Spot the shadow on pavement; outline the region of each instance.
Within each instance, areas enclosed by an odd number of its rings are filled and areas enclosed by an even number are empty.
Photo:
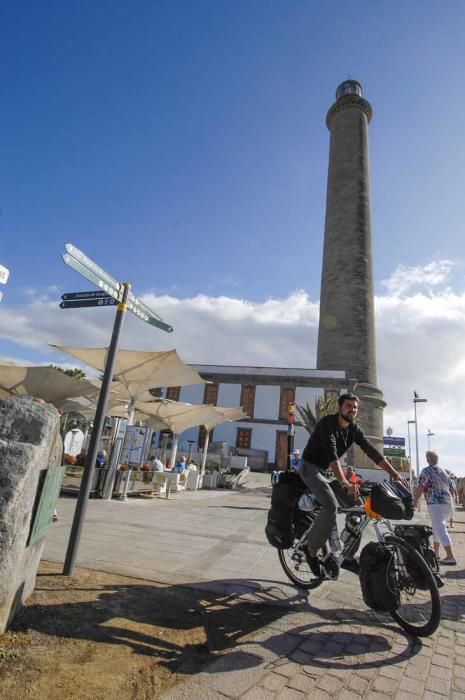
[[[221,592],[177,585],[167,586],[145,585],[140,583],[108,585],[78,585],[71,590],[70,579],[64,578],[62,585],[55,574],[51,579],[41,577],[34,593],[41,603],[27,605],[18,614],[11,628],[13,632],[33,631],[58,638],[89,641],[106,644],[126,645],[135,654],[148,655],[171,671],[188,674],[196,673],[203,666],[216,659],[218,653],[243,643],[246,637],[257,632],[288,613],[290,608],[272,604],[280,593],[278,588],[271,586],[267,589],[253,588],[253,582],[241,579],[212,581],[209,586],[217,584]],[[297,593],[285,600],[299,610],[308,609],[306,598]],[[251,654],[243,659],[244,666],[260,664],[260,659]],[[53,600],[57,595],[82,599],[56,604]]]

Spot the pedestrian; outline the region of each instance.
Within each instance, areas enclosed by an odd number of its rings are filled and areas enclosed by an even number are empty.
[[[446,471],[439,466],[438,453],[429,449],[426,453],[427,466],[420,473],[418,485],[414,497],[415,508],[421,496],[425,497],[429,514],[432,522],[434,551],[438,557],[440,543],[446,551],[446,557],[438,561],[442,565],[455,565],[456,561],[452,551],[452,545],[447,527],[447,522],[450,517],[452,505],[451,480]]]
[[[182,473],[185,471],[186,467],[186,457],[182,456],[176,463],[174,468],[173,471],[178,473]]]
[[[447,470],[445,470],[449,477],[451,481],[451,485],[450,489],[452,498],[452,504],[450,518],[449,523],[449,527],[453,529],[454,527],[453,521],[454,521],[455,510],[455,506],[457,502],[458,495],[457,488],[457,477]]]
[[[164,471],[163,462],[156,456],[152,458],[151,466],[153,471],[163,472]]]
[[[302,461],[300,457],[300,450],[298,449],[294,449],[290,462],[290,470],[296,472],[298,472],[302,464]]]

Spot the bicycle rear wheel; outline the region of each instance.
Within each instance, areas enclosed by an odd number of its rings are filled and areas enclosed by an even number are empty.
[[[392,555],[389,565],[389,574],[395,581],[399,598],[399,605],[396,610],[390,611],[391,616],[403,629],[414,636],[421,637],[429,636],[434,633],[439,625],[441,617],[441,603],[439,593],[433,573],[425,561],[413,546],[395,536],[386,537],[386,543],[392,551]]]
[[[290,549],[278,549],[278,556],[282,567],[288,578],[298,587],[308,590],[318,587],[326,579],[315,577],[308,564],[306,554],[303,545],[299,544],[299,540],[295,540]],[[328,548],[326,546],[321,550],[324,558],[328,552]]]

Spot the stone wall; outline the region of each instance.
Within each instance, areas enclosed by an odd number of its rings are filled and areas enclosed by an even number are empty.
[[[39,402],[29,397],[0,399],[0,634],[5,631],[21,604],[33,592],[37,570],[43,547],[43,538],[30,546],[27,545],[40,470],[61,463],[62,445],[59,427],[59,414],[53,406]]]

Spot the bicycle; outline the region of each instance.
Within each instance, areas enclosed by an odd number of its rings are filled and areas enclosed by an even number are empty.
[[[439,573],[437,557],[431,549],[425,554],[427,561],[403,536],[408,529],[416,526],[399,524],[393,527],[389,520],[371,512],[366,499],[363,504],[350,507],[340,506],[337,512],[346,514],[346,525],[340,536],[343,543],[342,551],[338,554],[334,545],[325,544],[321,551],[321,561],[324,571],[324,577],[315,577],[308,564],[305,545],[309,531],[321,507],[316,501],[313,510],[309,511],[298,510],[294,519],[294,539],[290,549],[278,549],[278,555],[282,568],[290,580],[296,585],[307,590],[315,589],[325,581],[337,580],[342,561],[358,547],[362,533],[370,523],[373,525],[379,542],[389,550],[390,556],[386,577],[395,588],[396,595],[400,603],[397,607],[387,611],[404,630],[417,637],[428,636],[434,633],[440,623],[441,615],[441,604],[438,586],[444,585]],[[371,491],[361,487],[362,496],[368,497]]]

